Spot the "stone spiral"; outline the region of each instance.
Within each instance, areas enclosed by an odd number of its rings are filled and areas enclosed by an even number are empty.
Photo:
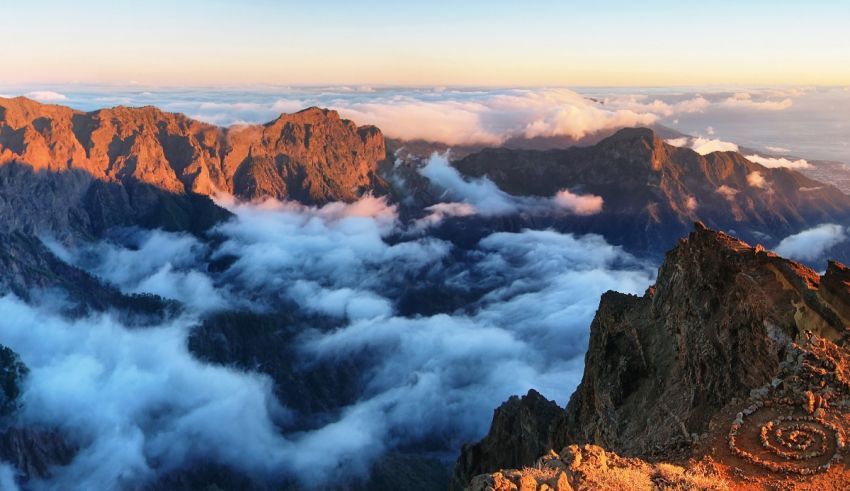
[[[827,471],[831,465],[839,460],[845,445],[844,436],[840,428],[826,419],[823,413],[816,415],[776,415],[771,419],[765,421],[770,415],[761,414],[761,424],[757,423],[752,416],[760,410],[778,412],[774,409],[765,407],[763,403],[757,403],[738,414],[730,429],[729,436],[729,449],[743,459],[772,471],[808,475]]]

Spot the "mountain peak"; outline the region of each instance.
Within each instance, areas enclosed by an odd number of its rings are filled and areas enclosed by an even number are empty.
[[[298,200],[309,204],[355,200],[365,190],[381,193],[383,182],[377,174],[378,162],[385,158],[384,136],[374,127],[357,127],[352,121],[341,119],[337,111],[313,107],[291,114],[285,114],[265,125],[247,125],[231,131],[192,119],[182,114],[165,112],[154,106],[134,107],[118,106],[85,113],[61,105],[46,105],[22,97],[0,100],[0,131],[0,143],[0,165],[15,162],[54,172],[83,171],[98,179],[122,183],[137,181],[174,193],[194,192],[204,194],[226,191],[246,199],[269,197]]]
[[[643,297],[613,292],[604,293],[592,325],[582,381],[550,429],[549,449],[561,452],[552,463],[567,472],[574,489],[608,489],[577,473],[573,454],[592,452],[610,451],[606,458],[620,462],[616,466],[652,474],[645,461],[692,462],[704,458],[701,463],[716,475],[715,482],[740,482],[742,469],[753,479],[774,482],[794,474],[807,476],[819,474],[846,482],[843,466],[832,466],[843,447],[843,436],[833,422],[847,419],[846,390],[850,352],[842,345],[850,324],[850,269],[833,260],[823,277],[807,267],[696,223],[695,230],[668,253],[654,284]],[[824,454],[804,452],[790,445],[782,450],[796,455],[792,458],[759,441],[787,423],[792,428],[822,436]],[[520,482],[539,476],[525,471],[503,471],[504,461],[483,461],[478,451],[478,468],[497,473],[480,478],[482,484],[504,478]],[[499,427],[488,434],[488,455],[499,456],[505,448],[489,443],[495,435],[501,443],[526,434]],[[530,467],[536,462],[516,455],[511,467]],[[548,410],[539,408],[539,416],[526,419],[544,423],[552,419]],[[478,447],[467,446],[458,463],[463,464]],[[640,458],[624,462],[616,454]]]
[[[654,146],[656,143],[661,141],[652,129],[644,127],[631,127],[620,129],[612,135],[600,141],[600,145],[608,145],[626,141],[633,141],[637,140],[642,141]]]
[[[339,113],[334,110],[326,108],[321,108],[316,106],[312,106],[293,113],[283,113],[275,120],[269,124],[273,124],[278,121],[288,121],[308,123],[315,123],[323,121],[337,121],[341,120]]]

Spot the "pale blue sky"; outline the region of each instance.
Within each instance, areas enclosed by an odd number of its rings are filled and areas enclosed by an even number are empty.
[[[113,0],[108,2],[45,0],[34,2],[0,1],[0,30],[5,46],[0,52],[0,83],[45,82],[139,82],[159,84],[306,84],[317,83],[531,85],[663,85],[738,83],[777,84],[850,84],[850,1],[724,1],[693,3],[665,1],[443,1],[411,2],[374,0],[350,1],[191,0],[182,2]]]

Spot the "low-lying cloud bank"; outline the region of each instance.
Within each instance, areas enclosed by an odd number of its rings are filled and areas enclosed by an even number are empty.
[[[208,89],[81,87],[75,92],[31,88],[22,88],[20,93],[45,102],[62,102],[87,110],[118,104],[132,106],[154,105],[222,126],[271,121],[283,112],[294,112],[310,106],[330,107],[360,124],[378,125],[387,136],[400,139],[437,141],[450,145],[473,144],[498,145],[512,138],[561,137],[577,139],[599,132],[658,123],[675,126],[679,116],[696,116],[705,112],[725,117],[743,112],[777,112],[790,108],[798,92],[762,90],[744,92],[712,91],[656,91],[624,93],[620,90],[586,89],[578,91],[565,88],[495,88],[481,89],[465,88],[319,87],[259,87],[252,89]]]
[[[568,89],[540,89],[536,90],[516,90],[459,100],[421,98],[402,96],[391,99],[356,103],[339,107],[341,114],[357,121],[366,121],[385,129],[386,134],[395,138],[437,141],[452,145],[473,143],[484,144],[499,144],[512,137],[528,138],[562,136],[578,139],[596,132],[624,127],[651,125],[659,116],[646,110],[641,112],[628,108],[606,107]]]
[[[831,248],[846,241],[849,237],[850,230],[843,226],[835,224],[823,224],[785,238],[775,247],[775,251],[780,255],[794,259],[812,261],[820,259]]]
[[[108,489],[131,488],[197,456],[266,476],[286,467],[282,454],[291,444],[275,432],[274,419],[286,416],[270,394],[271,381],[264,377],[200,363],[187,352],[185,339],[192,320],[183,318],[162,325],[131,329],[109,314],[68,320],[48,305],[30,306],[13,296],[0,297],[2,343],[17,351],[30,369],[22,400],[24,423],[58,427],[81,448],[71,465],[55,469],[53,480],[31,484],[34,489]]]
[[[464,178],[450,163],[447,156],[435,153],[428,160],[419,172],[433,184],[444,191],[444,197],[458,201],[447,203],[441,203],[429,208],[430,214],[418,222],[422,225],[435,225],[448,216],[467,216],[471,215],[496,216],[523,212],[528,213],[542,213],[562,212],[580,215],[593,215],[602,211],[604,204],[603,197],[589,194],[579,195],[565,188],[549,198],[514,196],[503,191],[487,177],[475,178]]]
[[[451,460],[461,444],[483,436],[493,408],[509,396],[534,388],[564,404],[580,379],[589,326],[601,294],[608,289],[641,294],[654,278],[654,268],[594,235],[579,236],[548,231],[493,233],[470,250],[457,250],[449,243],[425,236],[399,243],[384,240],[402,229],[395,209],[380,199],[368,197],[350,205],[337,203],[318,208],[272,201],[259,205],[227,203],[236,217],[216,229],[217,242],[203,243],[189,235],[132,229],[110,241],[70,249],[51,243],[58,255],[129,292],[153,292],[185,303],[186,313],[159,326],[127,326],[111,313],[68,320],[51,304],[30,305],[13,296],[0,297],[0,342],[17,351],[31,370],[23,397],[22,417],[28,422],[60,427],[81,449],[71,465],[56,469],[51,480],[33,484],[35,489],[132,487],[194,460],[216,462],[260,478],[305,480],[302,485],[321,486],[345,473],[361,475],[388,450],[426,448]],[[282,300],[309,314],[325,316],[335,328],[310,328],[293,341],[296,352],[311,360],[361,364],[357,401],[328,413],[299,416],[276,402],[268,376],[198,362],[187,350],[187,337],[200,318],[222,309],[251,309],[273,312]],[[455,185],[467,202],[439,203],[431,211],[457,215],[515,205],[507,196],[491,201],[487,181]],[[563,192],[546,201],[548,206],[560,204],[578,213],[595,210],[602,202]],[[401,303],[414,293],[437,310],[426,315],[404,315]],[[295,418],[314,418],[309,430],[285,433],[278,428]],[[223,272],[211,273],[209,261],[232,258]],[[443,296],[470,299],[461,304],[446,303]]]

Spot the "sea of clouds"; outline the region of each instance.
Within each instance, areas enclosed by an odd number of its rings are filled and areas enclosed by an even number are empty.
[[[182,303],[182,313],[156,325],[127,325],[116,312],[68,318],[61,294],[42,295],[32,304],[10,294],[0,297],[0,342],[18,352],[31,371],[25,387],[21,417],[25,423],[59,427],[81,450],[70,465],[54,470],[52,479],[31,484],[34,489],[109,489],[136,486],[197,459],[220,463],[251,475],[272,480],[305,478],[319,486],[345,472],[360,476],[385,452],[424,445],[451,461],[462,443],[477,440],[486,432],[493,409],[509,396],[534,388],[563,406],[581,378],[589,325],[603,292],[611,289],[640,295],[653,281],[656,267],[595,236],[532,230],[492,233],[468,249],[427,235],[429,229],[447,218],[552,212],[592,215],[605,208],[601,197],[562,190],[549,198],[509,196],[487,179],[464,179],[437,153],[422,166],[421,174],[445,192],[425,217],[403,224],[395,207],[378,198],[313,207],[287,202],[239,203],[223,195],[218,200],[235,215],[204,238],[160,231],[124,230],[105,241],[69,246],[44,238],[58,257],[129,293],[153,293]],[[310,105],[330,106],[361,123],[379,124],[389,136],[459,143],[500,143],[510,138],[564,135],[576,138],[607,129],[660,122],[684,129],[684,121],[707,114],[778,114],[790,111],[811,91],[689,92],[574,91],[565,89],[471,89],[277,88],[197,91],[135,87],[122,90],[32,91],[29,97],[90,109],[117,104],[153,104],[221,125],[261,122]],[[229,309],[273,312],[285,304],[330,321],[306,330],[293,341],[300,357],[335,363],[368,359],[368,368],[358,375],[360,398],[330,414],[322,414],[308,430],[282,431],[294,415],[273,396],[273,382],[264,374],[200,362],[189,352],[187,338],[203,319]],[[778,252],[806,260],[848,239],[846,228],[826,224],[787,238],[777,246]],[[450,302],[433,312],[410,314],[401,305],[412,285],[469,300],[460,305]],[[673,143],[701,151],[736,149],[716,123]],[[804,167],[808,162],[776,155],[760,163],[769,166]],[[0,484],[13,479],[11,468],[0,465]],[[227,267],[214,273],[209,264],[226,259]],[[763,187],[763,176],[753,174],[748,184]]]
[[[445,190],[447,201],[434,206],[427,218],[401,224],[396,207],[369,195],[354,203],[312,207],[290,202],[239,203],[224,195],[218,199],[235,217],[215,228],[207,239],[156,230],[128,229],[114,233],[110,240],[69,246],[44,238],[56,255],[128,293],[152,293],[183,303],[183,313],[157,325],[126,325],[115,312],[68,318],[63,312],[68,300],[48,294],[29,304],[11,294],[0,297],[0,342],[18,352],[31,371],[23,393],[22,421],[61,429],[81,450],[70,465],[54,470],[52,478],[32,484],[33,489],[66,489],[71,485],[94,489],[134,487],[196,460],[215,462],[266,480],[304,479],[303,485],[319,486],[342,475],[364,476],[375,459],[394,449],[424,450],[452,462],[463,443],[477,440],[485,434],[494,408],[507,398],[533,388],[564,405],[580,380],[589,327],[602,293],[611,289],[640,295],[654,280],[655,267],[594,235],[575,236],[542,229],[490,234],[467,250],[422,232],[447,216],[490,215],[549,209],[564,213],[593,214],[605,205],[599,197],[562,191],[550,198],[519,198],[506,195],[487,179],[463,180],[442,156],[435,155],[420,172]],[[314,361],[367,363],[359,378],[359,397],[352,403],[317,417],[308,430],[282,431],[294,414],[273,396],[273,382],[264,374],[200,362],[187,350],[189,334],[206,317],[229,309],[272,313],[282,305],[297,305],[298,310],[330,320],[321,326],[305,329],[294,341],[297,354]],[[427,294],[432,290],[471,299],[463,303],[449,302],[425,314],[404,313],[400,303],[416,286]],[[213,274],[208,264],[226,258],[228,267]]]
[[[450,461],[464,442],[477,440],[486,432],[493,409],[509,396],[534,388],[563,405],[580,380],[589,326],[602,293],[610,289],[639,295],[654,281],[654,267],[593,235],[578,236],[542,230],[490,234],[469,250],[457,251],[451,243],[425,236],[392,244],[386,238],[402,229],[396,210],[381,199],[368,197],[351,204],[333,203],[320,208],[271,200],[257,206],[223,201],[236,216],[215,229],[215,244],[181,233],[132,229],[112,240],[68,248],[52,241],[48,244],[62,258],[93,273],[128,293],[151,292],[185,304],[182,314],[156,325],[126,325],[117,314],[104,313],[71,319],[62,313],[67,301],[43,296],[31,305],[12,295],[0,296],[0,342],[18,352],[31,371],[25,383],[21,416],[23,423],[60,428],[81,450],[70,465],[53,470],[53,478],[29,484],[32,489],[110,489],[135,487],[196,460],[218,463],[265,480],[304,479],[304,486],[318,486],[344,475],[361,476],[387,451],[416,448],[424,442]],[[368,360],[368,368],[360,376],[360,397],[308,431],[282,432],[292,413],[275,399],[268,376],[198,361],[187,349],[187,337],[203,317],[224,309],[272,310],[280,298],[336,321],[334,329],[306,329],[296,340],[298,352],[311,359],[331,361]],[[480,291],[469,304],[426,315],[402,315],[397,304],[413,277],[450,292]],[[799,258],[847,238],[843,227],[825,225],[785,239],[776,250]],[[226,256],[236,258],[223,273],[210,273],[208,261]],[[0,479],[11,480],[12,470],[4,467]]]
[[[65,104],[87,111],[117,105],[155,105],[167,111],[182,112],[194,118],[222,126],[268,122],[284,112],[294,112],[310,106],[330,107],[360,124],[375,124],[390,138],[421,139],[454,145],[465,144],[497,145],[513,138],[562,137],[577,139],[626,126],[662,125],[695,138],[694,147],[705,151],[743,147],[775,157],[798,156],[788,160],[792,164],[801,158],[850,161],[850,138],[842,115],[850,111],[850,90],[842,88],[766,88],[762,87],[646,88],[503,88],[439,87],[410,88],[358,86],[296,87],[263,86],[249,87],[164,87],[136,85],[122,86],[71,86],[54,87],[32,86],[0,87],[0,95],[25,95],[43,102]]]

